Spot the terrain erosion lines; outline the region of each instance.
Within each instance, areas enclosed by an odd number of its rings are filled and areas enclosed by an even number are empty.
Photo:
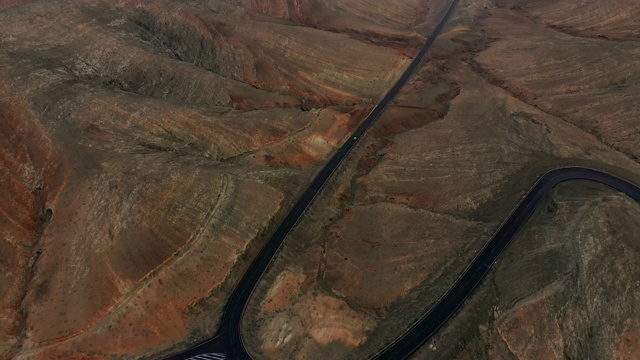
[[[396,82],[343,144],[326,163],[299,198],[290,211],[246,271],[231,295],[224,310],[218,334],[191,348],[181,353],[167,358],[171,360],[186,359],[207,352],[208,348],[223,344],[226,356],[233,359],[251,359],[243,343],[241,332],[241,325],[242,317],[255,288],[260,281],[267,268],[278,252],[284,240],[306,211],[315,198],[325,185],[329,179],[360,139],[377,120],[387,107],[392,102],[416,71],[429,50],[455,10],[459,0],[451,0],[441,19],[434,29],[417,55]]]
[[[424,316],[413,324],[403,335],[377,354],[373,359],[407,359],[414,353],[445,324],[474,292],[499,257],[542,202],[555,186],[563,182],[573,180],[587,180],[596,182],[610,187],[625,194],[640,203],[640,187],[628,181],[614,175],[598,170],[581,167],[566,167],[552,170],[540,176],[487,243],[452,286]]]

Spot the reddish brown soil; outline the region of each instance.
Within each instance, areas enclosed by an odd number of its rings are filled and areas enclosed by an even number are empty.
[[[395,103],[366,135],[285,242],[284,248],[264,277],[245,317],[245,342],[256,359],[307,358],[324,351],[333,358],[355,359],[368,357],[397,336],[445,292],[540,173],[553,167],[579,164],[606,169],[632,179],[640,179],[640,165],[637,160],[637,82],[633,72],[638,44],[632,41],[613,41],[573,35],[550,28],[530,13],[543,1],[516,8],[501,8],[492,1],[463,1],[447,29],[441,34],[425,64]],[[579,349],[587,340],[589,323],[600,329],[593,350],[605,359],[633,348],[636,330],[621,314],[631,314],[636,305],[628,291],[635,269],[636,246],[624,245],[629,255],[615,259],[603,250],[581,279],[598,282],[597,264],[614,261],[603,276],[613,282],[615,269],[632,266],[615,288],[624,292],[624,303],[609,310],[593,302],[580,301],[597,295],[603,305],[613,300],[596,286],[584,290],[574,283],[567,288],[541,286],[554,270],[530,273],[518,266],[502,273],[519,277],[500,280],[500,297],[529,290],[522,303],[510,302],[506,311],[485,322],[493,303],[487,300],[489,289],[471,301],[480,308],[466,308],[459,322],[437,338],[437,345],[420,353],[424,358],[558,358],[570,353],[570,358],[585,358],[588,351]],[[269,342],[259,335],[286,324],[303,324],[308,305],[303,300],[318,292],[343,302],[352,311],[367,316],[359,329],[344,325],[350,334],[325,345],[312,336],[313,324],[287,328],[287,343]],[[626,237],[615,233],[606,213],[634,212],[633,203],[615,200],[598,211],[595,222],[576,214],[588,214],[590,206],[576,210],[568,203],[556,220],[571,225],[571,230],[550,229],[549,239],[584,241],[579,225],[586,222],[594,235],[590,246],[603,236],[608,245]],[[277,299],[284,313],[262,307],[280,275],[302,268],[310,269],[296,294]],[[592,254],[593,248],[567,245],[575,262]],[[533,255],[548,254],[548,262],[557,261],[560,256],[530,240]],[[559,269],[555,279],[571,282],[571,274]],[[622,228],[637,232],[636,221],[620,223]],[[366,338],[357,344],[348,340],[361,330]],[[573,10],[573,6],[557,5],[557,12]],[[339,310],[328,308],[325,317],[335,316]],[[523,253],[514,256],[514,262],[527,258]],[[632,22],[636,17],[615,18]],[[618,86],[609,82],[627,79]],[[570,307],[561,307],[570,298]],[[587,189],[585,199],[593,196]],[[614,340],[622,336],[629,341]]]
[[[285,2],[249,2],[234,5],[226,1],[130,1],[0,1],[0,75],[3,80],[0,90],[0,275],[0,358],[36,359],[129,358],[160,356],[186,347],[214,333],[225,299],[257,250],[316,169],[342,142],[401,73],[423,41],[423,35],[412,28],[426,11],[418,1],[387,11],[391,3],[380,0],[375,12],[365,12],[368,3],[337,2],[338,8],[323,3],[321,13],[304,8],[297,15],[279,12]],[[312,299],[332,309],[340,305],[318,296]],[[333,339],[319,328],[317,338]]]

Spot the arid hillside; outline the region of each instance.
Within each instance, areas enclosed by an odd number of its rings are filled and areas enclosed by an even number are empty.
[[[560,185],[540,208],[504,255],[478,292],[458,315],[426,346],[416,355],[415,359],[636,359],[640,351],[640,289],[638,261],[640,255],[639,238],[640,204],[606,187],[585,182],[573,182]],[[639,124],[637,58],[639,53],[638,30],[640,9],[636,2],[620,0],[605,3],[596,1],[569,2],[535,1],[499,2],[500,8],[492,10],[481,22],[494,42],[477,60],[496,83],[512,92],[516,97],[591,133],[604,143],[638,162]],[[636,180],[638,171],[618,172]],[[506,59],[516,60],[505,67]]]
[[[579,165],[608,170],[638,183],[640,179],[638,120],[640,116],[637,68],[640,45],[628,32],[637,27],[638,12],[631,1],[617,1],[616,6],[635,12],[633,16],[618,15],[603,2],[583,1],[578,14],[573,2],[533,1],[513,2],[462,0],[455,16],[436,43],[423,67],[380,121],[369,131],[285,242],[284,248],[268,270],[253,298],[244,320],[244,341],[255,359],[360,359],[372,355],[397,336],[441,297],[541,173],[558,166]],[[426,345],[416,358],[463,359],[565,359],[604,358],[635,359],[638,335],[637,258],[640,254],[638,204],[607,189],[570,182],[557,190],[482,287],[449,326],[436,336],[436,343]]]
[[[398,8],[389,1],[308,2],[308,6],[290,6],[284,1],[0,1],[0,243],[0,359],[108,359],[155,358],[185,348],[215,332],[222,307],[239,276],[315,170],[362,119],[413,58],[440,5],[433,9],[423,1],[407,2]]]
[[[225,301],[255,254],[327,157],[344,141],[411,61],[448,4],[438,0],[120,0],[0,0],[0,325],[0,359],[154,359],[186,348],[215,333]],[[640,7],[635,1],[463,0],[413,79],[347,158],[290,235],[253,295],[243,322],[244,344],[255,359],[362,359],[375,353],[429,309],[461,273],[540,173],[557,166],[582,165],[607,170],[640,184]],[[579,182],[560,185],[515,240],[473,298],[415,357],[419,359],[634,359],[640,351],[640,268],[640,204],[604,187]]]
[[[461,313],[447,325],[435,339],[435,346],[425,346],[415,359],[589,359],[634,359],[640,351],[640,326],[637,314],[640,310],[640,269],[637,265],[640,260],[638,228],[640,224],[640,204],[607,188],[584,182],[574,182],[560,185],[532,218],[532,222],[516,238],[478,292]]]

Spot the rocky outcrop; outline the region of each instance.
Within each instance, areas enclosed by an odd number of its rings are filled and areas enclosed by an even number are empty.
[[[53,216],[52,204],[55,200],[61,187],[65,181],[65,172],[56,149],[40,124],[36,121],[35,116],[24,103],[14,96],[3,86],[0,90],[0,137],[2,144],[0,151],[0,180],[3,184],[0,188],[0,245],[2,256],[0,263],[0,274],[2,278],[0,285],[0,339],[4,340],[0,356],[11,357],[19,348],[24,327],[23,297],[28,288],[30,277],[41,256],[40,237]]]

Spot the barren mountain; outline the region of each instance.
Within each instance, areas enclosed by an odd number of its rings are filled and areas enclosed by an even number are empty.
[[[423,40],[420,30],[430,22],[431,11],[421,2],[409,2],[389,12],[389,1],[323,3],[321,13],[313,7],[282,12],[285,1],[211,1],[0,1],[0,201],[0,358],[34,359],[127,358],[148,357],[179,350],[214,333],[229,290],[320,163],[339,145],[408,64]]]
[[[432,343],[416,355],[416,359],[611,359],[634,359],[640,351],[640,328],[637,315],[640,310],[640,269],[637,265],[640,260],[640,239],[636,230],[640,225],[640,206],[634,201],[607,188],[584,182],[574,182],[560,185],[536,213],[531,222],[516,238],[478,292],[461,313],[445,327]]]
[[[421,70],[356,148],[286,241],[257,289],[244,320],[245,342],[255,359],[310,358],[355,359],[369,357],[401,333],[443,295],[541,172],[560,166],[581,165],[605,169],[638,182],[640,175],[637,153],[638,81],[635,76],[639,44],[576,35],[550,27],[545,17],[554,7],[556,20],[575,8],[555,2],[535,1],[508,8],[491,1],[461,1],[456,16],[440,36]],[[427,345],[418,358],[467,359],[484,358],[585,358],[594,353],[599,358],[631,358],[638,334],[635,289],[637,246],[637,205],[623,196],[567,185],[572,192],[554,195],[553,224],[536,217],[531,222],[548,239],[542,244],[525,233],[515,240],[527,248],[505,258],[483,290],[472,299],[454,324],[436,337],[435,352]],[[497,302],[502,316],[490,321],[484,311]],[[635,25],[629,23],[602,29],[612,34]],[[505,351],[492,353],[498,335]],[[615,17],[616,21],[635,22],[638,16]],[[603,10],[595,0],[587,8]],[[573,18],[577,30],[581,19]],[[616,279],[616,271],[626,271]]]
[[[214,333],[227,298],[249,263],[320,166],[349,135],[412,60],[449,2],[425,0],[179,0],[66,1],[0,0],[0,282],[0,359],[111,359],[156,358],[184,349]],[[601,168],[640,183],[639,35],[640,7],[632,1],[463,0],[416,75],[344,162],[287,239],[253,295],[243,321],[244,344],[255,359],[356,359],[369,357],[401,333],[443,295],[541,172],[558,166],[579,165]],[[531,220],[472,299],[416,358],[463,359],[534,359],[633,358],[639,352],[638,285],[640,207],[628,198],[599,186],[577,183],[561,185]]]

